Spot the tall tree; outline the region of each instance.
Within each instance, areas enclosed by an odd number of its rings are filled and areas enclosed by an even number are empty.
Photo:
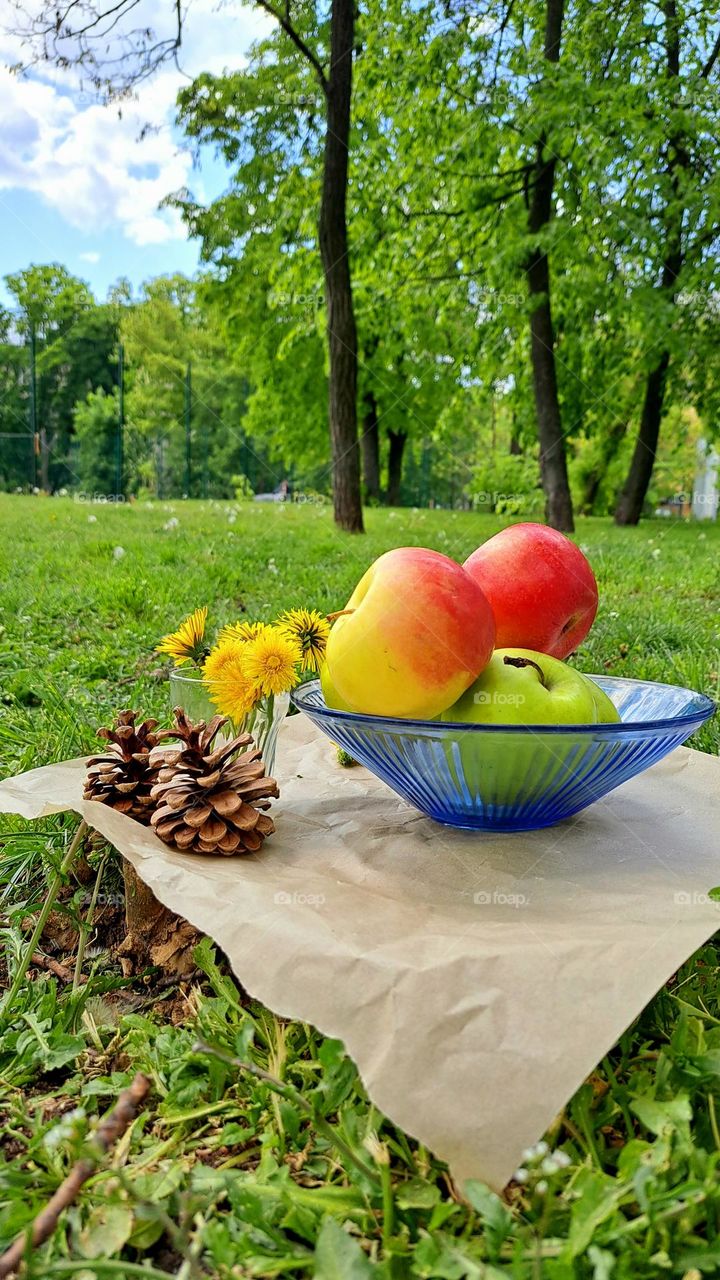
[[[615,520],[618,525],[636,525],[640,519],[654,467],[665,400],[668,372],[671,356],[669,345],[663,345],[647,375],[638,434],[629,470],[616,506]],[[683,243],[684,202],[681,177],[691,162],[681,129],[673,129],[668,139],[664,168],[667,190],[661,217],[663,226],[663,257],[658,288],[671,304],[675,301],[684,256]],[[674,93],[680,75],[680,35],[681,27],[676,0],[664,0],[663,7],[665,27],[666,73]],[[710,74],[708,68],[703,68],[702,75]]]
[[[328,405],[331,444],[335,522],[343,529],[355,533],[363,530],[357,421],[357,342],[350,272],[346,210],[353,65],[355,50],[355,0],[331,0],[329,26],[329,58],[325,57],[326,24],[318,6],[293,6],[290,0],[277,8],[268,0],[256,0],[260,7],[273,16],[319,84],[324,104],[323,173],[318,219],[326,305],[329,360]],[[19,1],[18,8],[26,14],[22,33],[37,59],[85,68],[96,90],[111,94],[126,91],[152,73],[164,59],[174,56],[181,43],[183,10],[179,2],[167,4],[178,25],[170,39],[157,39],[153,31],[126,24],[138,0],[119,0],[107,10],[96,0],[70,0],[60,13],[52,0]],[[315,47],[305,28],[314,26]]]
[[[330,31],[330,63],[327,77],[323,76],[327,107],[321,204],[319,223],[319,245],[323,264],[329,355],[329,419],[333,458],[333,495],[335,519],[341,528],[351,532],[363,532],[357,421],[357,337],[351,281],[347,223],[347,196],[351,109],[352,73],[354,50],[355,0],[332,0]]]
[[[562,531],[572,531],[574,527],[572,501],[569,484],[555,360],[555,335],[552,316],[549,255],[542,237],[553,215],[553,196],[557,157],[548,144],[547,131],[541,126],[535,148],[535,157],[528,187],[528,232],[533,242],[526,266],[526,272],[531,305],[530,320],[531,355],[540,452],[540,470],[546,498],[546,517],[549,524]],[[543,57],[551,65],[556,65],[560,58],[564,0],[546,0]]]
[[[596,349],[585,376],[595,382],[602,426],[609,437],[604,459],[614,472],[616,457],[624,464],[626,474],[613,476],[620,493],[614,508],[618,524],[637,524],[646,505],[663,423],[677,403],[706,410],[709,429],[714,415],[707,370],[715,368],[717,341],[707,341],[716,326],[714,301],[720,284],[720,150],[718,146],[720,104],[714,83],[720,52],[717,15],[697,11],[679,0],[655,0],[647,9],[621,12],[611,0],[603,0],[588,11],[578,52],[584,72],[576,96],[587,98],[578,139],[587,158],[579,175],[581,224],[577,271],[578,293],[588,293],[592,303],[578,329],[587,352]],[[615,331],[600,351],[591,330]],[[633,444],[629,426],[638,422]]]

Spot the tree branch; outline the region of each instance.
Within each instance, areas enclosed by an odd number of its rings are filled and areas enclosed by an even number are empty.
[[[82,1159],[78,1160],[43,1210],[38,1214],[29,1227],[0,1258],[0,1278],[12,1275],[23,1261],[27,1246],[36,1247],[48,1240],[56,1228],[60,1215],[75,1199],[81,1187],[94,1172],[101,1160],[134,1119],[150,1088],[150,1081],[142,1073],[137,1073],[130,1087],[121,1093],[114,1108],[100,1123],[91,1140],[95,1151]]]
[[[289,0],[286,0],[284,12],[280,12],[267,0],[255,0],[259,5],[276,20],[303,56],[313,68],[318,79],[324,94],[328,94],[329,83],[323,67],[319,60],[294,27],[290,18],[290,9]]]
[[[701,74],[701,78],[708,79],[720,55],[720,30],[707,60],[702,69]]]
[[[154,41],[154,32],[147,28],[136,28],[119,35],[118,56],[110,56],[110,45],[105,42],[121,21],[137,8],[142,0],[117,0],[103,8],[86,5],[80,0],[68,0],[63,10],[55,9],[52,0],[42,0],[37,15],[29,17],[26,25],[12,30],[11,34],[20,36],[30,47],[31,53],[27,61],[21,63],[14,69],[25,72],[35,65],[51,62],[63,68],[78,67],[87,74],[97,92],[105,90],[108,99],[125,95],[152,74],[156,68],[169,58],[177,62],[177,53],[181,46],[183,17],[180,0],[173,0],[177,28],[172,36]],[[82,15],[80,25],[75,29],[68,24],[73,14]],[[13,0],[14,9],[25,16],[21,0]]]
[[[425,219],[439,217],[448,218],[465,217],[469,214],[467,208],[445,210],[400,210],[407,221],[414,218]],[[481,202],[479,207],[483,208],[501,204],[515,196],[523,194],[526,188],[526,183],[523,186],[511,189],[494,196],[489,196]],[[529,176],[527,180],[531,183]]]

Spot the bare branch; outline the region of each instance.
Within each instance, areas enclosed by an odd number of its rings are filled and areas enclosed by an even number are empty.
[[[118,33],[118,25],[139,6],[141,0],[115,0],[101,7],[90,0],[67,0],[62,9],[54,7],[53,0],[43,0],[37,14],[28,15],[21,0],[13,0],[13,8],[22,21],[11,33],[20,37],[29,48],[29,57],[15,69],[24,72],[35,66],[50,62],[64,69],[76,67],[89,81],[96,92],[109,100],[127,95],[167,60],[175,61],[182,42],[183,15],[180,0],[172,0],[175,22],[173,34],[157,40],[153,29],[138,27]],[[116,43],[113,49],[107,42],[111,35]]]
[[[129,1088],[121,1093],[114,1108],[100,1123],[91,1140],[95,1151],[82,1159],[78,1160],[43,1210],[39,1213],[30,1226],[0,1258],[0,1277],[10,1276],[18,1269],[25,1255],[28,1239],[32,1247],[36,1247],[49,1239],[56,1227],[61,1213],[74,1201],[81,1187],[95,1171],[101,1160],[134,1119],[149,1090],[150,1082],[144,1075],[138,1072]]]

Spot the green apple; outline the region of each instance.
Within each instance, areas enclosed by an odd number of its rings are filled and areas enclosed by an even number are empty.
[[[550,655],[519,648],[497,649],[482,674],[458,700],[441,714],[440,720],[485,724],[548,725],[597,723],[600,719],[600,697],[606,697],[586,676]]]
[[[461,731],[444,743],[448,764],[459,789],[482,797],[486,805],[512,806],[521,792],[526,802],[536,802],[540,810],[552,803],[552,796],[578,776],[577,772],[585,747],[573,733],[560,736],[543,732],[544,727],[598,724],[619,718],[611,702],[591,679],[551,655],[519,648],[497,649],[487,667],[466,693],[439,717],[440,721],[497,726],[498,731],[488,735]],[[502,733],[501,726],[531,726],[528,734]]]
[[[583,678],[587,680],[591,687],[596,707],[598,723],[616,723],[620,722],[621,718],[613,702],[600,686],[590,677],[583,674]]]

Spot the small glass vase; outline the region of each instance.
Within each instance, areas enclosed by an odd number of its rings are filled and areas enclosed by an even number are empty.
[[[289,693],[265,696],[255,707],[240,720],[232,722],[233,734],[221,732],[215,740],[218,745],[224,741],[230,741],[231,737],[241,733],[250,733],[261,751],[267,774],[272,775],[274,769],[279,728],[289,709]],[[180,705],[192,721],[209,720],[217,713],[217,708],[211,700],[209,690],[200,672],[176,670],[170,672],[170,696],[172,709]]]

